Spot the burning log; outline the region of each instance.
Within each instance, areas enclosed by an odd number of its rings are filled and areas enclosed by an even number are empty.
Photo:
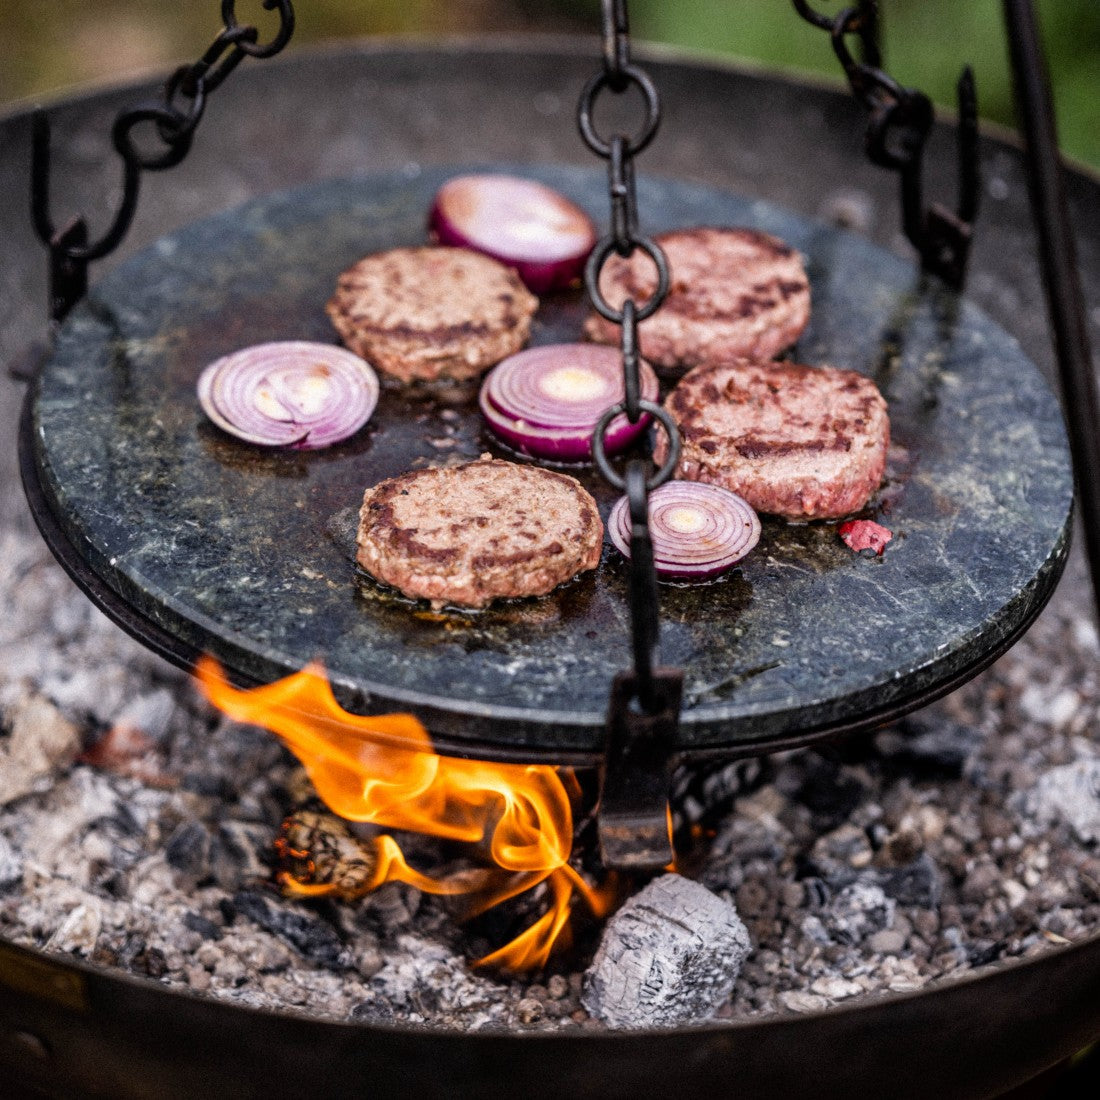
[[[280,880],[289,884],[330,887],[335,896],[346,900],[360,897],[374,888],[378,861],[373,845],[361,842],[353,835],[341,819],[331,814],[300,810],[287,817],[282,824],[275,846],[280,865]]]
[[[711,1017],[729,997],[750,947],[748,933],[734,908],[698,883],[671,873],[655,880],[632,898],[608,921],[597,956],[587,973],[583,1002],[589,1013],[612,1028],[670,1027]]]

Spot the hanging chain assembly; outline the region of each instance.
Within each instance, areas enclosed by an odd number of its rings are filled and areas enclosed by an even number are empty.
[[[603,65],[584,86],[577,111],[582,139],[595,154],[608,162],[611,229],[594,247],[585,268],[585,285],[593,307],[607,320],[620,326],[625,399],[604,412],[591,440],[594,462],[605,479],[628,496],[631,521],[629,592],[634,669],[617,675],[612,686],[598,820],[601,851],[605,865],[626,869],[656,870],[672,862],[667,800],[682,694],[682,670],[658,664],[659,624],[657,586],[649,524],[649,493],[672,477],[680,457],[680,436],[674,421],[663,408],[640,397],[638,324],[655,313],[668,293],[670,278],[666,256],[656,242],[639,234],[634,159],[652,141],[661,120],[658,92],[648,75],[631,61],[626,0],[601,0]],[[618,309],[605,300],[599,277],[612,252],[626,259],[640,248],[656,268],[657,286],[642,304],[628,298]],[[620,475],[606,455],[605,436],[610,423],[622,414],[634,425],[644,413],[653,418],[668,435],[668,458],[654,471],[650,433],[643,433]],[[597,99],[605,89],[617,96],[634,89],[642,96],[645,117],[634,135],[618,133],[606,139],[597,130],[594,117]]]
[[[807,22],[830,33],[832,44],[854,95],[870,113],[865,140],[866,155],[873,163],[900,172],[903,230],[920,255],[922,269],[937,275],[957,291],[963,285],[980,190],[976,88],[971,66],[965,66],[957,84],[958,125],[957,134],[958,195],[954,212],[935,202],[925,206],[923,187],[923,152],[934,121],[934,110],[930,99],[920,91],[901,86],[881,69],[877,0],[861,0],[857,6],[844,8],[833,17],[815,10],[807,0],[791,0],[797,12]],[[857,60],[850,51],[846,40],[857,35],[862,45],[863,60]]]
[[[98,240],[90,243],[86,222],[80,215],[58,230],[50,214],[51,141],[49,120],[41,108],[34,113],[33,129],[31,210],[35,231],[50,251],[50,319],[59,323],[87,291],[88,264],[109,254],[119,245],[131,225],[137,206],[142,171],[161,171],[178,165],[190,150],[194,134],[203,115],[208,95],[215,91],[245,57],[270,58],[282,50],[293,35],[295,17],[291,0],[263,0],[264,9],[278,12],[279,26],[270,42],[261,42],[258,28],[238,23],[235,0],[221,0],[222,30],[197,62],[179,67],[166,82],[159,99],[146,101],[120,113],[112,126],[112,142],[123,163],[122,197],[111,225]],[[156,143],[156,149],[143,148],[135,137],[140,126]]]

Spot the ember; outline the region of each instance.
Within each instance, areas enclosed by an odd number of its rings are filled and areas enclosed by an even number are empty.
[[[567,929],[574,895],[578,893],[596,916],[607,915],[616,889],[613,880],[594,891],[569,863],[573,839],[572,807],[566,785],[572,774],[547,765],[507,765],[437,756],[422,724],[413,715],[357,716],[344,711],[336,701],[321,667],[315,664],[270,685],[247,691],[234,690],[215,661],[204,657],[195,670],[207,698],[232,719],[274,731],[302,763],[322,800],[342,818],[486,847],[495,866],[434,878],[410,867],[393,836],[373,837],[353,876],[327,877],[322,862],[299,847],[302,821],[285,829],[279,843],[285,867],[280,879],[289,895],[361,897],[392,881],[403,882],[429,894],[469,896],[467,916],[474,916],[546,882],[552,899],[551,908],[520,936],[478,961],[478,965],[518,971],[542,968]]]

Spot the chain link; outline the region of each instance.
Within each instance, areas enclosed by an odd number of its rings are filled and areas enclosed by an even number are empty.
[[[623,91],[626,83],[624,73],[630,65],[630,47],[628,17],[626,0],[615,0],[611,3],[603,4],[601,13],[604,65],[604,70],[614,91]]]
[[[624,375],[624,408],[629,424],[636,424],[643,413],[641,405],[640,360],[638,349],[637,324],[637,313],[634,301],[628,298],[624,303],[622,309],[622,322],[621,347]]]
[[[159,99],[146,101],[120,113],[112,126],[112,144],[123,162],[122,196],[110,226],[98,240],[89,241],[82,217],[58,231],[50,214],[50,127],[44,111],[35,112],[32,155],[32,218],[37,234],[51,250],[51,318],[59,322],[86,290],[88,264],[111,253],[126,235],[136,211],[142,171],[161,171],[178,165],[190,150],[196,129],[203,116],[208,98],[245,57],[268,58],[282,50],[293,34],[295,18],[291,0],[263,0],[263,9],[278,12],[278,28],[269,42],[261,42],[258,28],[238,23],[235,0],[221,0],[223,29],[196,63],[179,67],[166,82]],[[139,142],[138,134],[146,135],[144,143]],[[152,136],[154,148],[147,147]]]
[[[602,317],[619,326],[624,377],[624,400],[605,411],[594,431],[592,446],[594,463],[611,486],[627,491],[631,512],[630,592],[635,672],[639,701],[649,713],[656,707],[653,677],[658,636],[656,576],[648,520],[648,494],[673,475],[680,457],[679,432],[670,415],[657,404],[641,399],[638,324],[654,314],[669,292],[670,276],[666,255],[654,241],[639,232],[634,158],[652,142],[660,123],[660,98],[650,77],[631,61],[626,0],[602,0],[603,67],[586,82],[578,106],[578,123],[582,139],[596,155],[608,161],[608,190],[610,209],[610,232],[595,245],[585,267],[585,284],[594,308]],[[656,270],[656,285],[649,298],[640,303],[628,297],[618,309],[608,302],[600,286],[600,276],[612,253],[627,259],[640,249],[650,258]],[[643,433],[622,477],[606,457],[605,436],[611,421],[623,414],[634,424],[646,413],[668,434],[668,457],[659,469],[653,470],[650,432]],[[619,96],[634,87],[641,93],[644,112],[639,127],[632,135],[618,133],[606,138],[598,132],[594,119],[597,101],[605,89]]]

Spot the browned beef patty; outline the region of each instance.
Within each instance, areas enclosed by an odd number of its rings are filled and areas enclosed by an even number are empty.
[[[346,346],[377,368],[404,381],[446,378],[460,381],[473,378],[524,346],[539,301],[526,289],[513,270],[488,257],[460,248],[419,247],[396,249],[368,256],[340,275],[327,311]]]
[[[874,383],[856,372],[829,367],[811,367],[785,363],[743,361],[700,366],[686,374],[664,403],[682,430],[683,450],[678,471],[680,477],[724,486],[745,498],[758,511],[800,520],[842,517],[863,507],[882,480],[890,434],[886,403]],[[662,462],[668,450],[664,434],[660,432],[655,457]]]
[[[794,344],[808,322],[810,311],[810,287],[799,254],[774,237],[755,230],[736,228],[696,228],[665,233],[655,238],[668,258],[671,278],[669,294],[657,312],[639,325],[641,355],[661,367],[690,367],[703,363],[741,358],[769,359]],[[650,298],[656,286],[655,266],[639,249],[628,260],[612,255],[603,269],[599,285],[609,305],[618,309],[629,296],[639,304]],[[594,312],[585,323],[585,334],[593,341],[616,344],[620,339],[620,328]]]
[[[580,572],[595,568],[600,558],[604,530],[594,498],[574,479],[558,472],[484,457],[460,467],[414,471],[385,481],[366,491],[360,513],[357,561],[368,573],[411,597],[429,599],[436,605],[483,607],[495,598],[543,595]]]

